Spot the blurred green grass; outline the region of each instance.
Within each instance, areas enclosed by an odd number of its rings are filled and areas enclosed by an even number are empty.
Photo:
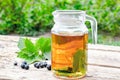
[[[120,46],[120,37],[116,36],[118,37],[113,37],[104,33],[100,34],[98,33],[97,37],[98,35],[97,40],[97,44],[111,45],[116,46]],[[90,32],[89,35],[88,42],[91,43],[92,43],[92,37]]]

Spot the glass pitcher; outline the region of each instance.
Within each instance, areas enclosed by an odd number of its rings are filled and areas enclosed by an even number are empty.
[[[56,77],[63,78],[73,79],[80,78],[84,77],[86,73],[87,69],[87,54],[88,34],[88,30],[85,24],[85,21],[90,21],[92,30],[92,35],[93,43],[97,43],[97,24],[96,19],[90,16],[86,15],[85,11],[77,10],[58,10],[53,12],[54,20],[55,23],[52,29],[51,28],[52,40],[52,56],[51,54],[52,60],[51,59],[52,65],[52,70]]]

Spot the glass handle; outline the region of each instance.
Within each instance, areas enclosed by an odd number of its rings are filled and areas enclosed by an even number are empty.
[[[97,44],[97,22],[95,18],[88,15],[86,15],[86,21],[89,21],[91,23],[92,33],[92,42],[95,44]]]

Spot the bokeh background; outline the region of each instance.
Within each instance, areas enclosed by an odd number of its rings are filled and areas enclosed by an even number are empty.
[[[49,32],[53,25],[54,24],[53,19],[52,12],[56,10],[85,10],[87,14],[92,16],[96,18],[98,23],[98,43],[100,44],[104,44],[111,45],[120,46],[120,0],[0,0],[0,34],[16,35],[33,36],[37,36],[44,33]],[[90,24],[91,23],[86,22],[87,27],[88,25],[89,31],[89,32],[91,31]],[[91,37],[91,35],[90,34],[89,40],[90,44],[92,42]]]

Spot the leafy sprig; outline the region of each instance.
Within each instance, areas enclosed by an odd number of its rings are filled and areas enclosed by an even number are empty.
[[[51,51],[51,40],[52,39],[48,38],[41,37],[34,42],[36,43],[33,43],[30,39],[26,38],[20,38],[18,42],[18,47],[20,50],[18,53],[17,57],[21,58],[25,60],[29,63],[33,63],[33,62],[41,60],[45,58],[47,54]]]

